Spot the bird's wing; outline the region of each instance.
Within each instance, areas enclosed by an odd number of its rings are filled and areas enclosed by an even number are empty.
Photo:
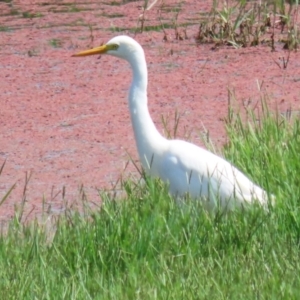
[[[195,198],[200,196],[209,197],[212,191],[223,199],[228,199],[233,197],[237,198],[241,201],[251,202],[255,192],[255,197],[260,200],[263,190],[256,186],[241,172],[224,159],[204,149],[190,143],[178,140],[172,140],[169,145],[163,156],[160,171],[162,179],[169,182],[171,194],[182,195],[188,191]]]

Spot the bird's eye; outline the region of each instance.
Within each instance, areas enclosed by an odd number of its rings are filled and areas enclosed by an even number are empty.
[[[110,48],[112,49],[110,50],[117,50],[119,46],[116,44],[112,44]]]

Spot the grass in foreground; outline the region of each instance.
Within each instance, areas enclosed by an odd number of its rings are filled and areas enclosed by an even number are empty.
[[[299,299],[300,283],[300,267],[299,252],[300,238],[299,181],[300,165],[299,161],[300,135],[299,120],[291,121],[265,110],[258,123],[252,114],[247,126],[237,116],[229,115],[228,130],[230,141],[224,149],[225,156],[266,189],[277,196],[277,205],[267,213],[255,206],[247,212],[237,211],[225,216],[220,214],[210,215],[203,211],[198,202],[188,201],[182,205],[177,205],[169,196],[165,187],[159,181],[147,179],[144,187],[128,181],[123,185],[128,197],[125,201],[111,199],[103,194],[104,203],[101,211],[80,213],[69,211],[57,221],[54,236],[51,240],[41,225],[34,223],[25,227],[16,220],[10,223],[8,233],[0,239],[0,299],[7,299],[278,299]]]

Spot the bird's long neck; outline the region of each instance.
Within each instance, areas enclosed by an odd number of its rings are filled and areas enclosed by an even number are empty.
[[[145,170],[154,175],[157,175],[155,165],[158,163],[166,145],[166,140],[157,130],[150,116],[147,101],[147,81],[148,83],[147,67],[143,51],[141,55],[137,55],[130,63],[133,71],[133,78],[129,94],[129,105],[132,123],[136,142],[141,162]]]

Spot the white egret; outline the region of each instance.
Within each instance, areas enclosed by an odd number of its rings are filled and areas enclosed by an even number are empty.
[[[107,44],[72,55],[78,57],[92,55],[107,54],[124,59],[130,64],[133,73],[133,77],[129,93],[129,109],[137,147],[141,163],[146,172],[152,176],[161,178],[165,182],[169,184],[170,193],[176,197],[182,197],[187,194],[194,198],[198,198],[202,200],[207,209],[212,210],[219,204],[222,208],[230,209],[234,206],[243,206],[247,203],[252,203],[256,201],[266,207],[268,200],[267,193],[226,160],[206,150],[195,145],[182,140],[168,140],[161,135],[156,128],[149,114],[147,102],[147,86],[148,82],[147,67],[144,51],[140,44],[133,39],[127,36],[119,36],[112,38]]]

